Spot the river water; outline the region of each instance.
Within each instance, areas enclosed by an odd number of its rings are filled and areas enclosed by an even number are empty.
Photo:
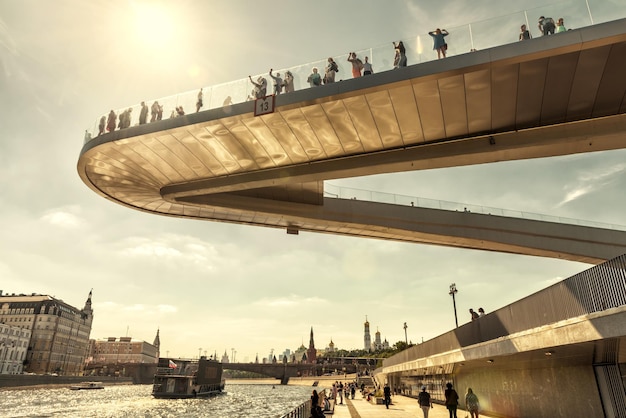
[[[180,417],[236,418],[240,417],[277,418],[290,411],[310,397],[313,388],[306,386],[286,386],[266,384],[231,384],[227,383],[224,394],[209,399],[196,399],[176,400],[154,399],[151,395],[152,385],[132,385],[106,386],[104,390],[87,390],[73,391],[66,388],[42,389],[24,389],[0,391],[0,417],[28,417],[33,418],[56,417],[82,418],[93,417],[103,418],[136,417],[154,418]]]

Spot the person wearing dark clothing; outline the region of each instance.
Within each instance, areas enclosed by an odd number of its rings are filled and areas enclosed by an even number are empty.
[[[102,116],[100,119],[99,124],[99,131],[98,135],[102,135],[105,131],[106,123],[106,116]]]
[[[547,35],[553,35],[555,32],[556,27],[554,21],[551,17],[547,17],[541,16],[540,17],[538,21],[538,28],[544,36]]]
[[[106,128],[108,132],[111,132],[115,130],[116,125],[117,121],[117,117],[116,113],[112,110],[111,110],[108,116]]]
[[[524,24],[522,25],[521,25],[519,37],[519,41],[527,40],[531,39],[531,35],[527,28],[528,27]]]
[[[473,321],[479,318],[479,316],[477,312],[476,312],[471,308],[470,307],[469,312],[471,316],[471,320]]]
[[[422,386],[422,392],[419,393],[418,398],[418,403],[423,412],[424,418],[428,418],[429,412],[430,409],[433,408],[432,401],[430,395],[426,390],[426,386]]]
[[[394,59],[394,68],[405,67],[407,66],[407,63],[406,50],[404,46],[402,41],[400,41],[396,44],[394,40],[393,44],[395,51],[396,49],[396,54],[398,61],[396,64]]]
[[[387,409],[388,409],[390,404],[391,404],[391,390],[388,384],[385,384],[383,392],[384,394],[384,402]]]
[[[311,398],[311,415],[313,418],[324,417],[323,411],[321,409],[319,405],[319,396],[316,390],[313,390]]]
[[[446,407],[449,411],[449,418],[457,418],[457,413],[458,401],[459,397],[457,393],[453,388],[452,383],[447,383],[446,386],[447,388],[444,393],[445,399],[445,403]]]
[[[141,105],[141,107],[139,119],[139,124],[145,124],[147,121],[148,112],[149,110],[147,105],[142,100]]]

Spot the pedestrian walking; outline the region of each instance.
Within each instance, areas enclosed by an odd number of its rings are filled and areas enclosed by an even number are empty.
[[[478,397],[474,394],[472,389],[468,387],[465,399],[466,408],[469,413],[471,418],[479,418],[479,402]]]
[[[385,383],[384,390],[383,388],[384,398],[384,402],[387,409],[389,409],[389,405],[391,404],[391,390],[388,383]]]
[[[445,399],[445,405],[449,412],[449,418],[457,418],[458,399],[459,399],[458,393],[453,389],[452,383],[447,383],[446,386],[447,388],[444,393]]]
[[[422,410],[424,418],[428,418],[430,409],[433,408],[432,401],[430,395],[426,390],[426,386],[423,386],[421,391],[418,396],[418,403],[420,406]]]

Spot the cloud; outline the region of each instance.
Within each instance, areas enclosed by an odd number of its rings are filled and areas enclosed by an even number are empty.
[[[76,206],[69,206],[64,208],[52,209],[40,218],[42,221],[51,225],[63,228],[73,229],[81,227],[84,223],[83,219],[78,216],[75,212],[80,212],[80,208]]]
[[[623,175],[623,174],[626,169],[626,163],[621,163],[605,167],[597,171],[586,171],[580,174],[575,185],[567,192],[563,200],[556,205],[560,207],[593,192],[596,192],[610,183],[615,179]]]

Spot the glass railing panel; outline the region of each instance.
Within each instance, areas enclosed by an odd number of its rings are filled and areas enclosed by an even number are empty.
[[[568,0],[562,2],[547,4],[543,6],[527,10],[528,26],[531,33],[534,38],[542,36],[542,34],[538,27],[538,21],[540,16],[551,17],[556,23],[561,16],[564,20],[566,29],[575,29],[591,25],[591,20],[587,9],[585,0]]]
[[[534,38],[541,35],[537,26],[538,16],[552,17],[555,21],[561,17],[565,18],[565,28],[572,29],[623,18],[626,14],[626,0],[567,0],[464,25],[447,29],[450,34],[446,39],[448,46],[447,56],[464,54],[474,50],[482,50],[501,45],[518,41],[521,24],[526,23]],[[248,78],[203,88],[204,98],[204,105],[201,110],[214,109],[229,103],[242,103],[250,98],[253,87]],[[433,38],[426,32],[422,32],[413,38],[401,39],[405,45],[408,65],[412,65],[437,59],[437,53],[433,49]],[[362,60],[368,55],[376,73],[393,69],[394,51],[393,45],[391,41],[369,48],[355,51]],[[163,119],[169,118],[178,106],[182,106],[186,114],[196,112],[197,90],[166,97],[158,101],[163,107]],[[283,75],[287,69],[294,75],[295,90],[300,90],[310,87],[307,81],[313,67],[317,67],[322,77],[327,63],[327,56],[319,60],[285,69],[275,69]],[[336,77],[337,81],[352,78],[351,65],[347,60],[347,53],[333,57],[340,68]],[[99,135],[99,117],[87,131],[92,138]],[[137,125],[139,116],[139,105],[135,105],[131,114],[132,120],[131,126]],[[260,74],[267,79],[267,94],[273,94],[273,83],[268,74]],[[119,115],[125,109],[117,109],[115,114]],[[148,101],[149,107],[154,101]],[[254,75],[255,80],[260,75]]]
[[[610,21],[626,17],[626,1],[620,0],[588,0],[586,3],[589,7],[590,12],[593,19],[593,23],[596,24]]]
[[[489,215],[557,223],[576,225],[617,230],[626,230],[626,226],[592,221],[580,220],[552,215],[540,214],[516,210],[503,209],[471,204],[431,199],[412,196],[391,194],[389,193],[342,187],[326,183],[323,188],[325,189],[324,196],[330,198],[336,198],[350,200],[357,200],[424,208]]]
[[[519,41],[520,27],[524,24],[528,25],[526,19],[526,14],[522,12],[496,17],[473,23],[469,25],[473,42],[473,47],[477,50],[483,50],[504,44],[517,42]],[[535,34],[531,28],[531,33],[534,38]]]

